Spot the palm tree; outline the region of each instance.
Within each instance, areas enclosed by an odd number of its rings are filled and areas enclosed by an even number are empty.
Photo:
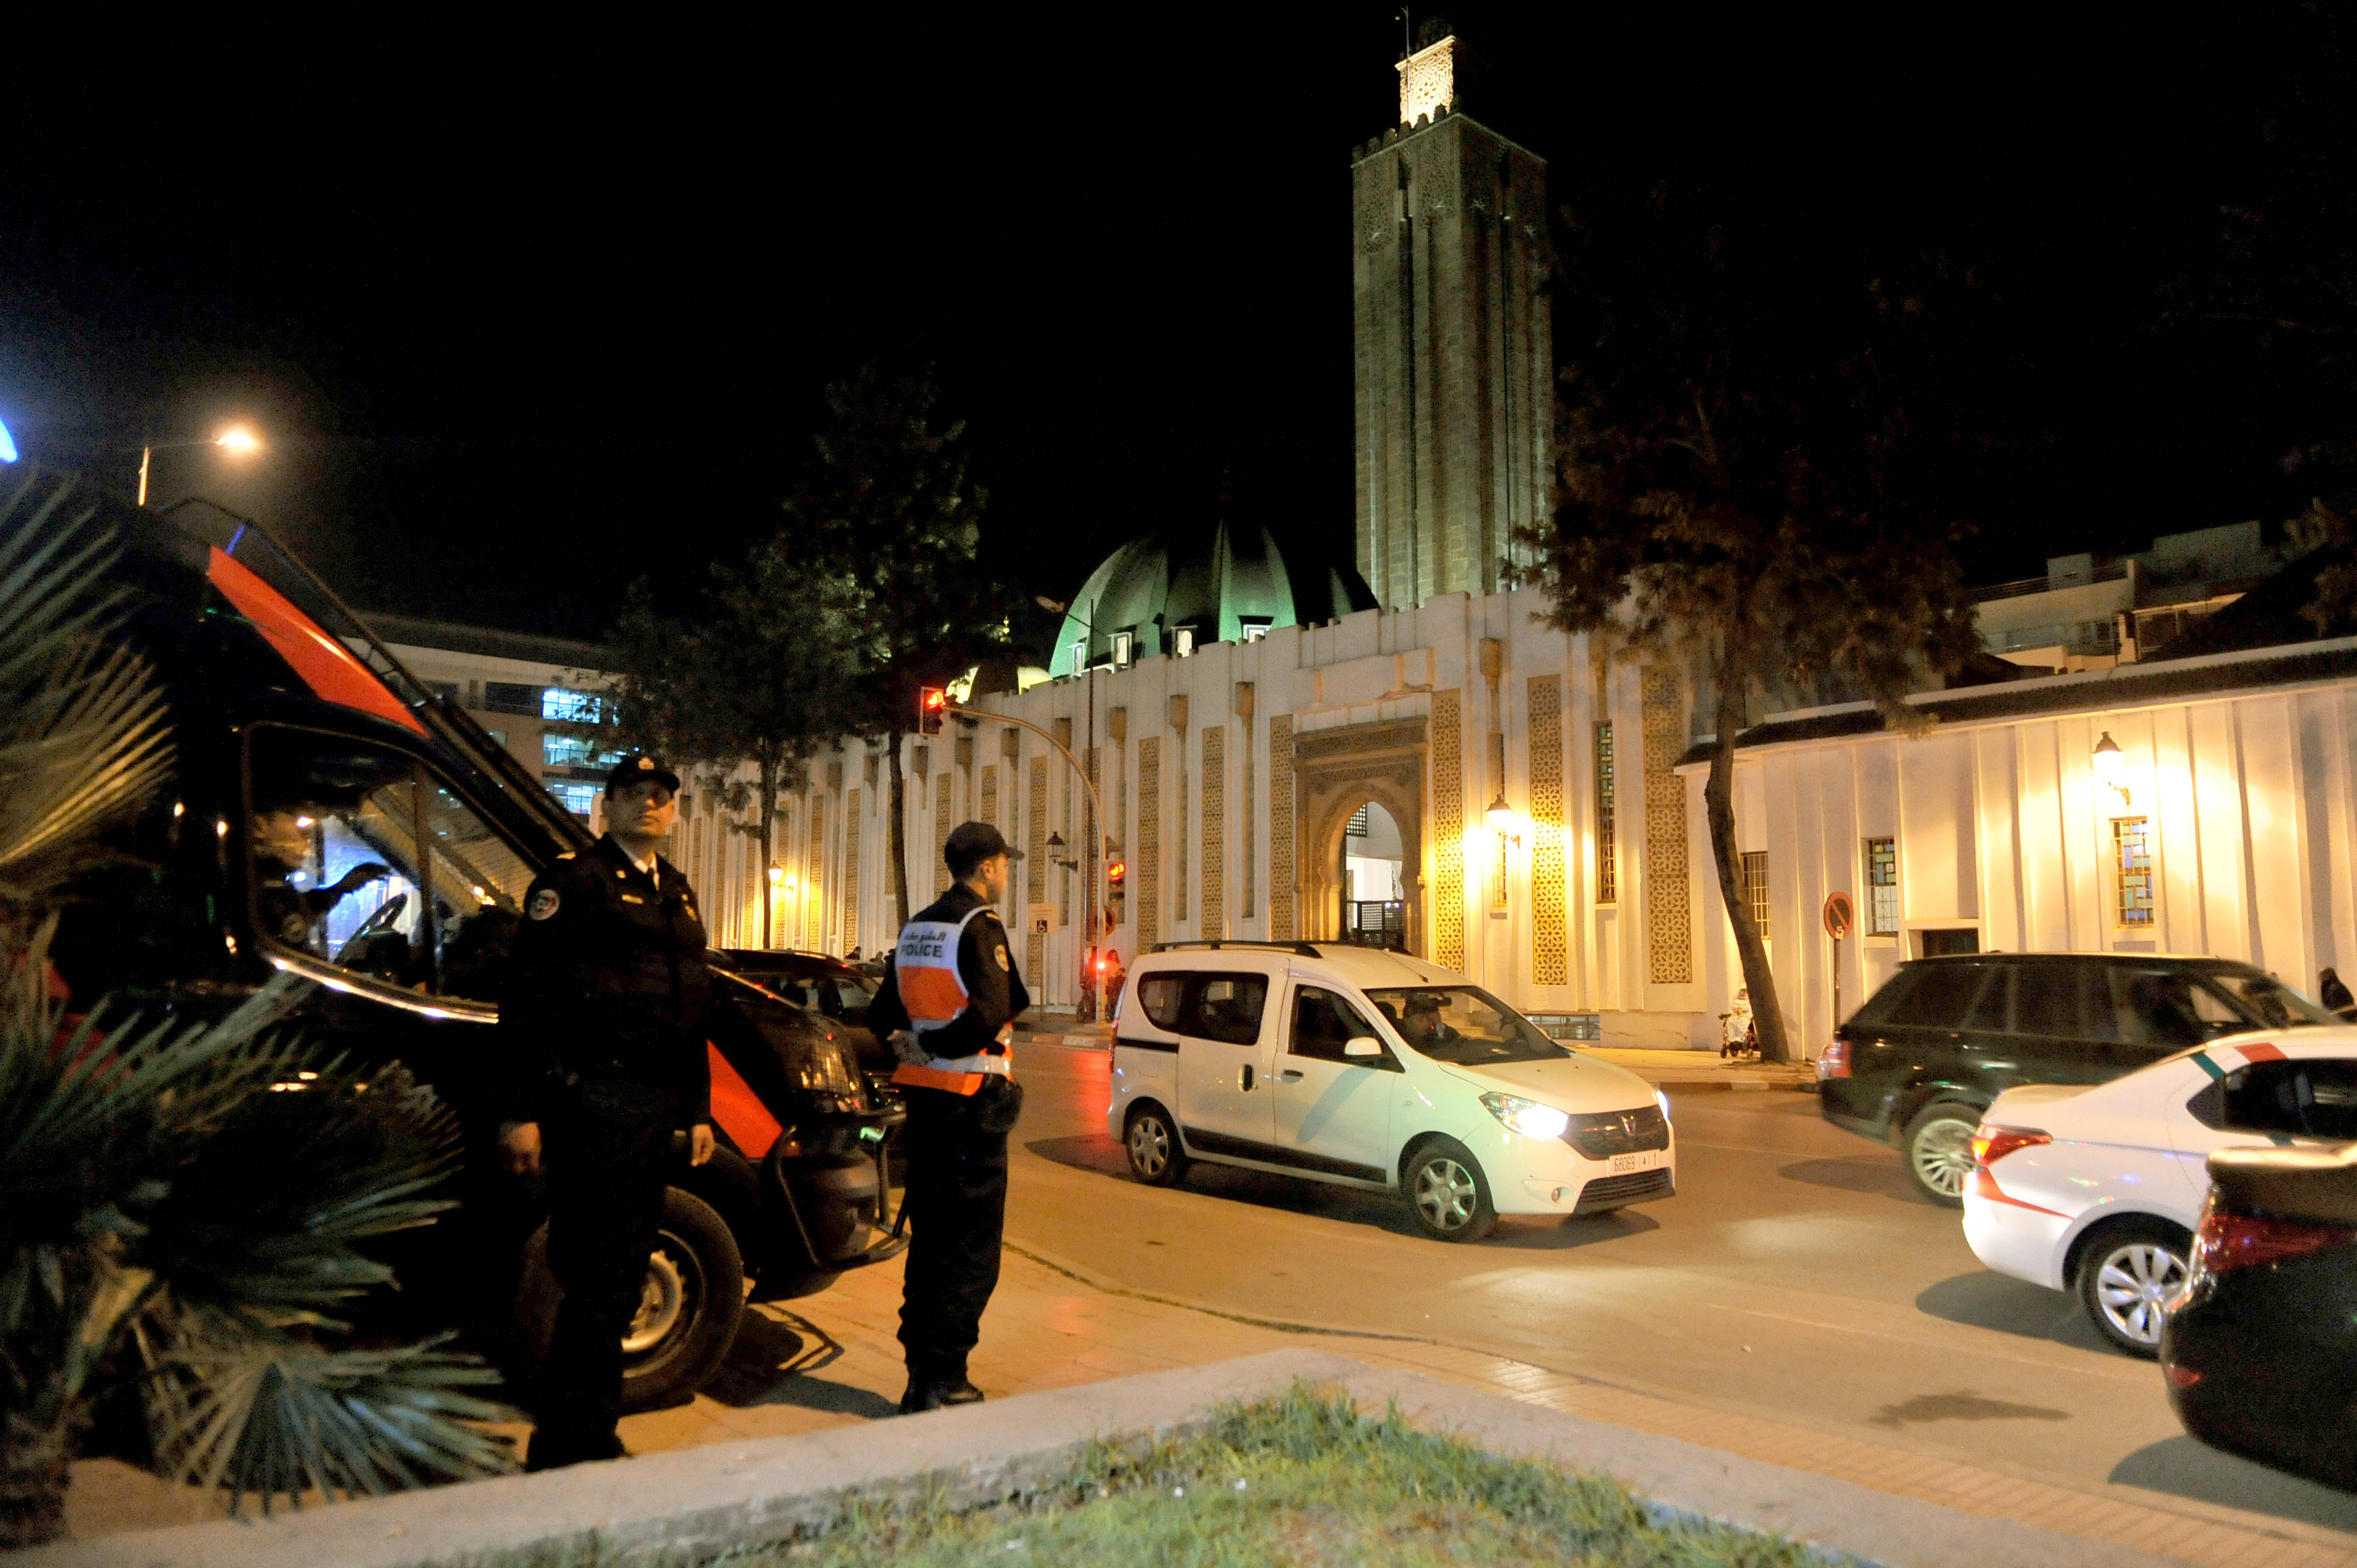
[[[263,1499],[373,1492],[511,1467],[501,1444],[468,1423],[515,1417],[479,1393],[497,1374],[437,1340],[382,1347],[353,1343],[351,1308],[393,1280],[361,1247],[371,1238],[430,1222],[451,1203],[432,1194],[458,1161],[456,1120],[398,1068],[357,1071],[269,1030],[289,1003],[283,977],[219,1023],[193,1025],[116,1015],[104,1005],[71,1017],[48,958],[60,893],[92,865],[98,834],[135,814],[171,776],[170,728],[152,671],[116,638],[124,602],[109,585],[113,539],[76,482],[33,469],[0,499],[0,1549],[56,1538],[76,1439],[102,1391],[126,1380],[138,1387],[163,1472]]]

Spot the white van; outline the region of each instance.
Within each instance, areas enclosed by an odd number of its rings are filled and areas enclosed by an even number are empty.
[[[1499,1214],[1587,1215],[1674,1195],[1674,1143],[1665,1099],[1633,1073],[1562,1045],[1465,977],[1406,954],[1339,944],[1211,941],[1161,944],[1136,962],[1116,1014],[1108,1133],[1124,1143],[1134,1174],[1149,1185],[1174,1185],[1194,1159],[1405,1196],[1415,1224],[1435,1239],[1469,1242],[1489,1233]]]

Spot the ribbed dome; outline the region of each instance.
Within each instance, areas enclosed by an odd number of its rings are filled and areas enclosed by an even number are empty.
[[[1091,665],[1112,661],[1116,633],[1130,633],[1134,659],[1174,651],[1176,632],[1191,628],[1195,646],[1243,639],[1258,629],[1321,622],[1375,606],[1375,600],[1355,571],[1345,565],[1289,565],[1266,529],[1219,522],[1174,539],[1174,531],[1151,533],[1117,549],[1084,583],[1062,622],[1049,669],[1051,676],[1076,675],[1085,667],[1079,651],[1085,638]]]

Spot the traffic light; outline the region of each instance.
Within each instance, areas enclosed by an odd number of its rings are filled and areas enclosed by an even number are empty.
[[[1125,862],[1115,860],[1107,865],[1106,873],[1108,884],[1107,907],[1104,912],[1105,928],[1108,933],[1120,925],[1125,901]]]
[[[935,686],[920,687],[919,697],[918,733],[922,736],[933,736],[941,733],[948,703],[946,688]]]
[[[1125,878],[1125,862],[1114,861],[1107,867],[1107,876],[1113,891],[1116,896],[1124,889]]]

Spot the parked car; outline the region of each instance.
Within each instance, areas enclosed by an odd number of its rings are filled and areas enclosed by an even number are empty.
[[[2201,1217],[2188,1289],[2164,1323],[2158,1353],[2171,1405],[2190,1434],[2205,1444],[2341,1488],[2357,1490],[2357,1144],[2330,1147],[2234,1148],[2220,1150],[2208,1162],[2212,1193]],[[2350,1130],[2345,1109],[2323,1110],[2319,1096],[2319,1123]]]
[[[721,949],[716,961],[832,1026],[834,1036],[854,1050],[876,1093],[897,1105],[899,1097],[889,1081],[897,1062],[889,1048],[866,1027],[866,1012],[880,986],[880,973],[832,956],[796,950]]]
[[[2216,959],[2136,954],[1989,954],[1930,958],[1907,963],[1836,1031],[1818,1064],[1821,1112],[1834,1124],[1900,1148],[1917,1189],[1934,1201],[1956,1208],[1974,1165],[1973,1132],[1998,1093],[2027,1083],[2092,1085],[2109,1081],[2177,1052],[2233,1034],[2335,1025],[2337,1019],[2251,965]]]
[[[119,550],[104,586],[123,597],[126,642],[157,671],[174,723],[174,785],[113,843],[114,865],[75,888],[53,954],[78,1007],[112,994],[115,1006],[197,1021],[227,1014],[271,985],[285,1030],[361,1063],[400,1063],[457,1115],[466,1159],[447,1190],[461,1206],[435,1225],[382,1239],[404,1285],[383,1306],[403,1316],[404,1332],[463,1327],[483,1351],[520,1359],[544,1338],[554,1287],[539,1262],[543,1188],[505,1174],[495,1144],[502,1064],[496,1028],[503,964],[527,888],[539,869],[593,843],[587,829],[462,710],[420,681],[258,523],[238,519],[209,533],[193,507],[171,521],[85,492]],[[852,1053],[756,987],[725,977],[716,986],[709,1050],[717,1154],[703,1167],[678,1167],[638,1320],[627,1337],[626,1404],[644,1409],[689,1392],[727,1350],[746,1299],[806,1294],[903,1245],[877,1233],[885,1184],[880,1148],[896,1114],[868,1096]],[[385,874],[321,898],[370,865]]]
[[[2163,1318],[2187,1283],[2196,1226],[2210,1182],[2204,1162],[2217,1150],[2292,1141],[2357,1137],[2357,1028],[2343,1026],[2282,1036],[2236,1036],[2179,1055],[2096,1086],[2035,1085],[2007,1090],[1988,1109],[1972,1141],[1975,1165],[1964,1189],[1964,1230],[1975,1255],[1991,1269],[2054,1289],[2075,1290],[2095,1326],[2116,1347],[2145,1357],[2156,1354]]]
[[[1562,1045],[1465,977],[1405,953],[1340,944],[1213,941],[1162,944],[1135,962],[1116,1016],[1107,1132],[1125,1144],[1134,1175],[1151,1185],[1174,1185],[1194,1159],[1403,1197],[1415,1224],[1437,1240],[1470,1242],[1489,1233],[1500,1214],[1588,1215],[1674,1195],[1675,1149],[1665,1100],[1635,1074]]]

